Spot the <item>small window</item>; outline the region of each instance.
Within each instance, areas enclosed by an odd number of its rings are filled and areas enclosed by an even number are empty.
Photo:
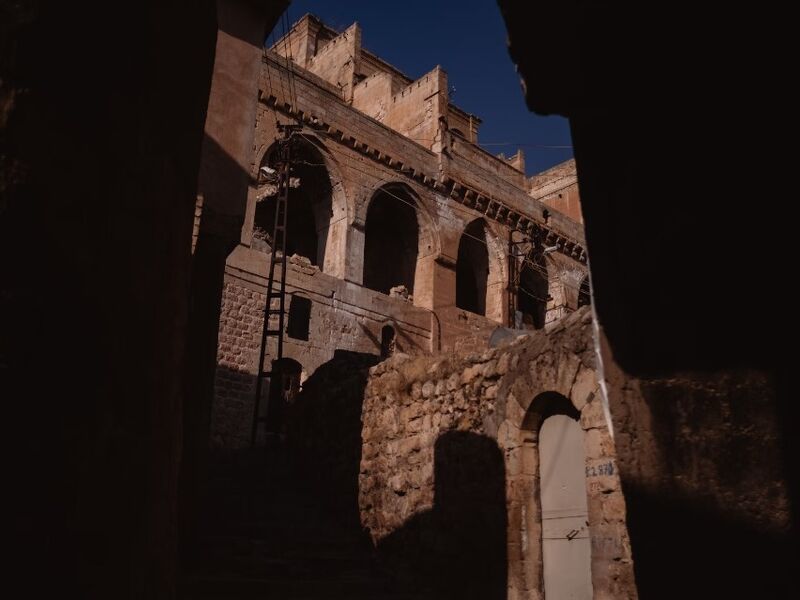
[[[312,303],[310,299],[299,296],[292,296],[289,311],[287,333],[289,337],[301,340],[309,340],[309,329]]]

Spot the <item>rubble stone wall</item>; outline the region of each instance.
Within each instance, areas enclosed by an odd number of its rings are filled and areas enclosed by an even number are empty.
[[[636,596],[629,543],[625,525],[625,504],[617,471],[614,445],[606,424],[596,378],[590,311],[583,308],[544,332],[519,337],[512,343],[464,356],[445,354],[424,357],[396,356],[372,368],[363,403],[363,446],[359,482],[361,519],[379,548],[386,539],[403,538],[404,544],[391,544],[394,555],[413,564],[416,559],[414,549],[424,542],[425,533],[400,535],[424,514],[435,514],[443,510],[439,477],[447,478],[448,471],[461,469],[458,455],[437,456],[437,443],[445,437],[464,431],[490,441],[503,456],[507,529],[505,534],[508,598],[543,598],[541,531],[541,510],[539,505],[537,436],[542,417],[534,399],[553,391],[570,400],[578,412],[585,437],[586,475],[594,593],[596,598],[630,598]],[[491,451],[462,457],[472,465],[491,464]],[[434,548],[452,547],[452,530],[438,528],[434,534],[443,538]],[[468,486],[460,487],[464,504],[477,492]],[[492,485],[492,481],[475,481],[473,486]],[[476,506],[474,517],[481,522],[481,511]]]

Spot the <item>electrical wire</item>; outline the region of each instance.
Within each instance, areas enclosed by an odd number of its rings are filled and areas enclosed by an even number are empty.
[[[548,256],[542,253],[534,254],[529,253],[523,258],[520,270],[520,276],[526,267],[543,278],[545,282],[553,280],[564,286],[580,291],[580,284],[575,285],[565,280],[557,273],[555,278],[546,268],[539,265],[535,262],[537,256],[543,257]],[[418,205],[395,194],[390,190],[380,187],[378,191],[412,208],[417,212],[425,214]],[[516,290],[540,302],[546,303],[549,298],[543,298],[530,291],[521,283],[517,281]],[[494,253],[497,249],[492,249],[486,241],[463,230],[461,235],[474,240],[486,246],[488,252]],[[376,189],[348,178],[341,177],[346,183],[360,187],[367,191],[375,193]],[[397,180],[383,180],[375,174],[355,168],[349,164],[349,168],[387,183],[393,183]],[[308,166],[319,167],[327,169],[327,165],[323,163],[314,163],[307,161],[299,161],[294,164],[303,164]],[[438,216],[456,224],[460,227],[462,222],[450,219],[438,212]],[[511,258],[515,260],[520,256],[503,251],[504,258]],[[301,136],[313,144],[313,139],[300,132]],[[435,251],[418,258],[422,259],[436,253]],[[470,217],[474,220],[474,215],[467,213]],[[354,158],[359,162],[365,162],[358,158]],[[526,243],[534,244],[532,240]]]

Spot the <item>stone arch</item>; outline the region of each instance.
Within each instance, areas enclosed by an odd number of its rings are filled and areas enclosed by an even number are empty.
[[[380,186],[362,207],[364,236],[362,283],[365,287],[386,293],[394,286],[405,285],[413,295],[417,281],[424,272],[424,265],[438,250],[438,236],[433,220],[415,192],[406,184],[394,182]]]
[[[539,476],[539,505],[541,524],[541,551],[543,584],[545,597],[585,599],[592,599],[591,548],[588,527],[589,520],[585,473],[586,463],[584,432],[580,425],[580,414],[568,400],[559,394],[546,393],[544,398],[534,400],[534,407],[545,408],[545,412],[539,412],[539,420],[537,441]]]
[[[345,221],[349,211],[348,202],[339,168],[324,144],[313,136],[302,135],[293,137],[290,143],[294,166],[291,175],[287,232],[287,254],[298,254],[307,258],[322,270],[335,276],[340,274],[340,266],[344,261],[344,241],[339,239],[343,237],[336,224],[340,220]],[[276,168],[278,142],[267,148],[262,154],[257,171],[254,196],[252,246],[269,251],[278,192]]]
[[[545,594],[545,586],[542,541],[543,525],[541,509],[540,445],[542,425],[552,415],[565,415],[583,431],[584,454],[583,473],[588,504],[588,526],[591,543],[591,585],[599,595],[614,596],[614,582],[608,579],[609,569],[616,569],[626,577],[632,577],[632,560],[625,521],[625,505],[615,461],[614,444],[605,419],[597,375],[591,359],[562,347],[547,347],[521,364],[502,395],[507,398],[504,421],[498,432],[498,439],[505,449],[508,478],[509,553],[515,552],[518,559],[509,563],[509,591],[516,597],[540,597]]]

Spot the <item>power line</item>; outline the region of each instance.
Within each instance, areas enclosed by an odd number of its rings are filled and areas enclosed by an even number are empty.
[[[568,282],[558,275],[554,277],[551,273],[534,262],[535,255],[526,257],[522,260],[523,270],[526,266],[531,270],[543,277],[547,281],[554,280],[567,287],[580,291],[580,282],[577,286]],[[396,195],[390,190],[380,187],[378,191],[410,207],[418,213],[420,207],[415,203]],[[487,252],[494,251],[485,239],[481,239],[463,230],[461,235],[474,240],[486,246]],[[373,188],[349,178],[341,177],[348,184],[358,186],[369,192],[377,192]],[[351,169],[379,180],[385,183],[393,183],[394,181],[381,179],[374,173],[367,172],[349,165]],[[547,298],[542,298],[532,293],[521,285],[517,288],[527,295],[541,302],[547,302]],[[306,161],[299,161],[295,164],[304,164],[310,166],[328,168],[324,163],[313,163]],[[462,223],[437,212],[438,217],[456,224],[461,228]],[[511,258],[515,260],[519,257],[506,251],[502,251],[504,258]],[[348,159],[367,164],[363,160],[357,157],[347,157]],[[301,136],[313,144],[313,139],[300,132]],[[474,221],[476,217],[471,213],[465,213]],[[437,252],[435,251],[418,258],[425,258]],[[460,209],[466,212],[469,209]],[[527,242],[533,244],[533,240]],[[448,205],[447,208],[454,208]],[[541,256],[546,256],[542,252]]]

